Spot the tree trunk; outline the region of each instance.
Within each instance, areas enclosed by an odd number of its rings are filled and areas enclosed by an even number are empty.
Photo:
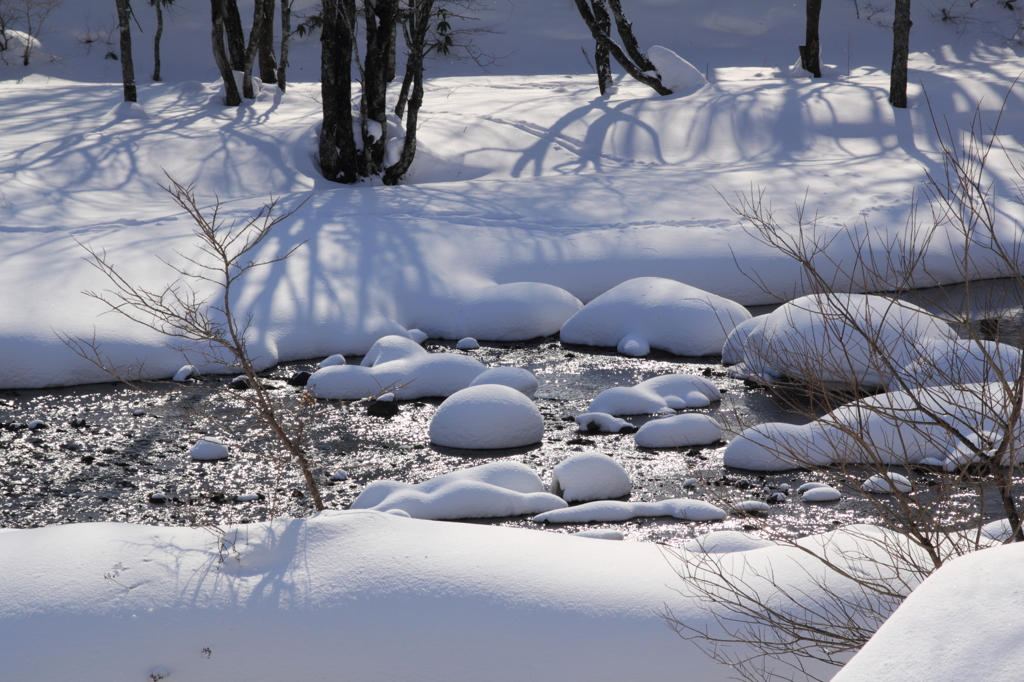
[[[620,0],[609,0],[609,2],[619,35],[627,52],[641,70],[646,71],[654,71],[655,67],[649,60],[644,52],[639,49],[632,26],[631,22],[627,20],[622,9]]]
[[[212,44],[215,61],[221,74],[225,89],[225,105],[230,106],[239,106],[241,101],[234,77],[233,70],[224,46],[225,24],[224,20],[225,8],[225,0],[211,0],[212,30]]]
[[[365,168],[361,170],[367,175],[376,175],[383,171],[387,132],[387,121],[386,116],[387,64],[391,41],[394,35],[392,28],[397,18],[398,0],[363,0],[364,16],[366,23],[366,50],[363,89],[365,108],[362,112],[364,123],[375,122],[380,126],[380,135],[373,139],[364,129],[363,142],[364,160]],[[410,54],[416,50],[410,45]]]
[[[160,43],[163,27],[162,2],[158,0],[155,5],[157,20],[157,26],[154,38],[154,69],[152,79],[157,82],[161,81]]]
[[[122,74],[124,97],[125,102],[136,102],[137,98],[132,55],[130,28],[130,19],[131,11],[129,5],[129,0],[116,0],[116,5],[119,25],[120,41],[120,58]]]
[[[351,75],[355,20],[355,0],[323,0],[322,5],[323,24],[321,30],[321,81],[323,122],[318,146],[321,171],[326,179],[349,184],[358,181],[357,154],[353,133],[353,123],[351,105]]]
[[[648,74],[654,71],[653,65],[644,57],[645,67],[639,66],[639,62],[634,63],[622,48],[606,34],[602,33],[587,0],[574,0],[578,10],[591,32],[592,36],[598,44],[603,45],[614,59],[623,67],[632,78],[652,88],[660,95],[668,95],[672,92],[662,84],[660,78]],[[616,5],[621,10],[618,0],[609,0],[614,15]],[[620,32],[623,25],[619,25]]]
[[[280,0],[281,8],[281,33],[280,56],[277,72],[277,83],[281,92],[285,92],[287,85],[286,71],[288,65],[289,47],[289,43],[291,32],[291,0]]]
[[[907,90],[909,43],[909,36],[912,23],[910,17],[910,8],[911,0],[896,0],[893,27],[893,58],[892,62],[889,100],[894,108],[907,108]]]
[[[816,78],[821,78],[820,63],[819,22],[821,6],[821,0],[806,0],[806,23],[805,44],[800,47],[801,64],[803,69],[809,72]]]
[[[273,27],[273,19],[275,4],[275,0],[263,0],[263,13],[264,19],[260,36],[258,52],[260,79],[265,83],[276,83],[278,79],[276,71],[278,67],[275,57],[273,43],[274,32]]]
[[[248,99],[255,99],[256,94],[253,89],[252,74],[257,52],[259,50],[265,23],[264,19],[266,4],[264,0],[256,0],[254,7],[253,23],[250,32],[248,44],[245,51],[242,83],[243,87],[243,96]]]
[[[411,95],[408,102],[408,111],[405,125],[406,135],[399,161],[385,169],[383,179],[384,185],[397,185],[408,171],[414,159],[417,145],[416,138],[418,123],[418,113],[422,105],[424,92],[423,85],[423,64],[428,28],[434,0],[418,0],[414,11],[410,12],[410,20],[414,24],[408,34],[413,38],[408,46],[407,71],[413,74]]]
[[[600,93],[604,95],[612,87],[612,76],[609,51],[601,42],[595,41],[595,56],[596,69]],[[593,11],[597,26],[605,35],[610,35],[611,27],[611,18],[603,0],[592,0]]]
[[[230,56],[231,68],[236,71],[244,71],[246,50],[244,34],[241,19],[236,0],[223,0],[223,23],[227,38],[228,52]]]

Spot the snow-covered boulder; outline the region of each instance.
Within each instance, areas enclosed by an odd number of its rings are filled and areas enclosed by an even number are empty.
[[[1011,383],[1020,375],[1021,350],[1008,344],[1000,344],[991,341],[941,338],[937,339],[925,339],[918,347],[919,354],[908,364],[899,368],[899,374],[907,386],[925,387],[960,384],[990,383],[1004,380]]]
[[[721,440],[723,436],[720,424],[708,415],[691,413],[653,420],[643,425],[634,436],[637,446],[649,448],[672,448],[705,445]]]
[[[388,480],[376,481],[368,485],[352,504],[350,509],[371,509],[379,511],[401,510],[413,518],[431,519],[487,518],[535,514],[564,507],[568,504],[559,497],[547,493],[542,482],[535,472],[519,462],[501,461],[449,473],[418,484],[411,484]]]
[[[431,420],[429,434],[431,442],[441,446],[468,449],[495,449],[520,447],[542,441],[544,429],[543,418],[535,404],[527,397],[513,388],[497,384],[486,384],[466,388],[455,393],[443,402]]]
[[[333,366],[339,366],[347,364],[344,356],[340,354],[334,354],[329,356],[317,364],[317,368],[320,369]]]
[[[721,397],[719,389],[708,380],[698,376],[682,374],[668,374],[648,379],[633,387],[615,387],[601,392],[590,404],[587,412],[599,412],[615,415],[651,414],[679,409],[708,407],[712,402],[720,401]]]
[[[728,336],[721,352],[721,357],[723,365],[731,365],[743,362],[745,351],[745,345],[747,337],[754,328],[763,325],[767,319],[764,315],[753,317],[738,324]]]
[[[706,77],[690,63],[671,50],[656,44],[649,49],[647,55],[657,71],[663,85],[675,94],[683,93],[701,88],[708,83]]]
[[[484,341],[517,341],[552,335],[558,332],[564,323],[584,306],[577,298],[565,290],[549,284],[533,282],[516,282],[483,287],[467,293],[454,301],[450,310],[419,321],[419,327],[433,338],[460,339],[468,337]]]
[[[816,431],[809,426],[769,422],[746,429],[728,444],[723,454],[723,464],[728,467],[757,471],[779,471],[816,466],[826,466],[834,461],[835,450],[824,437],[815,440]]]
[[[727,515],[721,508],[706,502],[685,498],[679,498],[653,502],[626,502],[610,500],[596,501],[543,513],[534,517],[533,522],[568,523],[617,522],[639,517],[649,517],[670,516],[681,520],[694,521],[715,521],[724,519]]]
[[[636,430],[634,426],[624,419],[618,418],[606,413],[596,412],[590,412],[574,417],[580,431],[610,433],[618,433],[631,432]]]
[[[913,490],[913,486],[911,482],[907,477],[897,473],[889,472],[884,475],[874,475],[869,478],[862,484],[861,489],[865,492],[875,494],[909,493]]]
[[[820,485],[804,491],[801,495],[801,500],[808,502],[825,502],[836,501],[842,498],[839,490],[827,485]]]
[[[466,337],[459,340],[456,345],[456,349],[466,351],[471,350],[475,350],[480,348],[479,342],[474,338],[470,337]]]
[[[172,381],[181,383],[186,381],[196,373],[196,368],[190,364],[182,367],[176,372],[172,379]]]
[[[777,545],[773,541],[737,531],[714,531],[684,543],[683,548],[691,552],[713,554],[741,552]]]
[[[560,496],[568,502],[583,502],[618,498],[630,495],[632,485],[628,473],[608,455],[595,451],[589,451],[572,455],[554,467],[550,492]]]
[[[389,336],[381,339],[372,346],[359,366],[351,365],[332,366],[317,370],[308,379],[307,388],[316,398],[337,399],[360,399],[375,395],[386,389],[394,393],[397,399],[408,400],[431,396],[445,397],[469,386],[472,381],[486,369],[482,363],[465,355],[450,353],[430,353],[410,339],[398,336]]]
[[[763,324],[752,327],[745,340],[743,365],[754,376],[769,380],[790,377],[821,384],[827,388],[874,390],[887,387],[893,378],[887,363],[897,368],[907,366],[918,356],[918,347],[930,340],[954,340],[957,334],[948,324],[914,305],[879,296],[854,294],[830,294],[801,297],[785,304],[766,316]],[[878,354],[879,349],[885,350],[886,362],[881,361]]]
[[[719,354],[728,335],[736,325],[750,318],[749,312],[739,304],[694,287],[673,280],[654,277],[644,277],[627,281],[598,296],[565,322],[561,329],[561,342],[566,343],[625,349],[639,356],[645,347],[661,349],[677,355],[698,356]]]
[[[498,367],[489,369],[479,375],[471,382],[471,386],[494,384],[507,386],[516,390],[531,398],[533,397],[539,387],[539,383],[535,375],[530,371],[523,368],[511,367]]]
[[[189,452],[191,459],[199,461],[209,461],[225,459],[229,456],[229,452],[228,448],[220,439],[213,437],[206,437],[197,441],[191,448]]]

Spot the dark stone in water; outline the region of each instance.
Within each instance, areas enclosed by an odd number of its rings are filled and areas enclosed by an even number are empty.
[[[247,377],[243,376],[238,376],[231,380],[229,385],[232,389],[239,390],[247,390],[251,388]]]
[[[311,373],[307,371],[299,371],[291,376],[288,380],[287,383],[292,386],[306,386],[311,375]]]
[[[393,417],[399,413],[399,404],[395,401],[383,401],[377,400],[367,405],[366,410],[367,414],[375,416],[386,417]]]

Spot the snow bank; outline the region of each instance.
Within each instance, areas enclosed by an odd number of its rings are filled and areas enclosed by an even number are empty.
[[[678,498],[654,502],[627,502],[608,500],[587,503],[575,506],[543,513],[534,517],[534,522],[569,523],[617,522],[639,517],[651,517],[668,516],[687,521],[715,521],[723,519],[727,516],[726,512],[718,507],[706,502],[685,498]]]
[[[544,431],[543,418],[535,404],[527,397],[514,388],[497,384],[484,384],[463,389],[453,394],[442,403],[431,420],[429,434],[431,442],[441,446],[468,449],[495,449],[519,447],[541,442]]]
[[[661,411],[669,411],[680,409],[705,407],[721,399],[720,391],[713,383],[701,377],[683,374],[668,374],[648,379],[633,387],[615,387],[601,392],[589,405],[588,412],[597,412],[618,415],[652,414]]]
[[[411,339],[397,336],[387,336],[376,342],[370,349],[359,366],[351,365],[330,366],[318,370],[311,375],[306,387],[316,398],[337,399],[363,399],[386,390],[393,392],[398,399],[407,400],[431,396],[448,396],[468,386],[485,368],[483,364],[473,358],[460,354],[428,352]]]
[[[735,371],[756,379],[767,380],[789,377],[822,384],[831,388],[856,388],[867,390],[888,387],[892,378],[890,369],[881,362],[874,349],[885,349],[888,360],[898,368],[909,365],[918,355],[918,347],[930,341],[956,339],[956,333],[948,324],[914,305],[879,296],[854,294],[833,294],[801,297],[783,305],[765,317],[763,323],[752,327],[743,343],[743,363]]]
[[[723,439],[721,424],[706,414],[682,414],[648,422],[641,427],[634,436],[636,444],[641,447],[652,448],[675,448],[709,444]]]
[[[487,518],[535,514],[565,507],[567,502],[556,496],[548,494],[538,476],[528,467],[517,462],[501,461],[449,473],[418,484],[411,484],[388,480],[375,481],[367,486],[351,505],[351,510],[368,509],[379,511],[401,510],[413,518],[433,519]]]
[[[773,541],[737,531],[714,531],[689,541],[683,545],[683,548],[691,552],[716,554],[748,551],[777,545]]]
[[[459,339],[466,337],[487,341],[515,341],[553,335],[583,306],[579,299],[560,287],[536,282],[517,282],[484,287],[469,292],[455,302],[449,315],[423,320],[419,327],[434,338]]]
[[[662,84],[675,94],[680,94],[690,90],[696,90],[708,83],[707,79],[694,66],[670,49],[655,44],[648,51],[647,56],[654,65],[661,79]]]
[[[490,384],[504,385],[519,391],[528,397],[532,398],[539,387],[539,383],[535,375],[530,371],[522,368],[512,367],[498,367],[489,369],[480,374],[471,382],[471,386]]]
[[[736,325],[750,318],[749,312],[737,303],[694,287],[673,280],[655,277],[642,277],[624,282],[595,298],[569,319],[561,328],[561,341],[565,343],[618,348],[622,352],[628,347],[634,349],[633,355],[644,355],[653,347],[678,355],[691,356],[716,355],[720,353],[727,336]]]
[[[592,432],[615,433],[621,433],[632,432],[636,430],[634,426],[624,419],[618,418],[606,413],[596,412],[588,412],[577,416],[576,415],[575,419],[580,431]]]
[[[551,486],[552,493],[560,496],[568,502],[583,502],[624,497],[630,494],[632,485],[629,475],[621,466],[610,457],[598,451],[588,451],[572,455],[563,460],[554,467]]]
[[[1024,629],[1024,592],[1017,587],[1024,568],[1024,545],[1012,544],[974,552],[947,563],[918,586],[853,658],[833,677],[833,682],[960,682],[964,680],[984,680],[988,682],[1016,682],[1024,669],[1024,649],[1020,644]]]

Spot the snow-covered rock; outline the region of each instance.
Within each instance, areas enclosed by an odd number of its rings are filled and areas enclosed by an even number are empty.
[[[151,118],[142,105],[136,102],[129,102],[125,101],[117,104],[108,112],[107,117],[116,121],[127,120],[136,120],[147,121]]]
[[[544,486],[537,474],[528,467],[518,462],[501,461],[449,473],[418,484],[411,484],[388,480],[376,481],[368,485],[352,504],[350,509],[371,509],[379,511],[402,510],[413,518],[434,519],[486,518],[535,514],[565,507],[566,501],[545,491]]]
[[[193,365],[189,364],[182,367],[174,374],[172,381],[181,383],[186,381],[194,375],[196,371]]]
[[[408,329],[409,338],[418,344],[422,344],[428,337],[426,333],[418,329]]]
[[[876,494],[910,493],[913,489],[913,485],[907,477],[897,473],[889,472],[885,475],[874,475],[869,478],[862,484],[861,488],[864,492]]]
[[[588,412],[599,412],[615,415],[653,414],[662,411],[681,409],[706,407],[722,398],[720,392],[713,383],[701,377],[683,374],[669,374],[652,378],[642,382],[633,387],[615,387],[601,392],[589,405]]]
[[[832,388],[856,388],[864,390],[887,387],[893,378],[889,369],[879,358],[876,349],[884,349],[887,361],[898,368],[908,365],[917,357],[919,345],[931,340],[956,339],[956,333],[948,324],[914,305],[879,296],[854,294],[831,294],[800,297],[783,305],[765,317],[764,323],[753,327],[744,341],[743,366],[751,376],[769,380],[785,377],[796,378]]]
[[[461,339],[457,342],[456,347],[459,350],[475,350],[481,348],[477,340],[471,337],[466,337]]]
[[[675,448],[709,444],[721,440],[723,436],[720,424],[708,415],[703,414],[689,413],[654,420],[642,425],[634,436],[637,446],[649,448]]]
[[[745,353],[745,345],[747,337],[754,328],[763,325],[767,319],[764,315],[753,317],[738,324],[729,334],[721,351],[722,361],[723,365],[731,365],[743,362]]]
[[[632,485],[628,473],[617,463],[611,457],[597,451],[589,451],[569,456],[554,467],[550,492],[560,496],[568,502],[583,502],[618,498],[630,495]]]
[[[372,346],[359,366],[349,365],[327,367],[314,372],[307,382],[307,388],[315,397],[331,399],[360,399],[375,395],[385,390],[393,392],[398,399],[407,400],[431,396],[448,396],[468,386],[485,368],[483,364],[471,357],[452,353],[429,353],[413,340],[399,336],[386,336]]]
[[[673,280],[654,277],[643,277],[627,281],[598,296],[565,322],[561,329],[561,341],[565,343],[618,348],[623,341],[632,355],[639,355],[644,347],[661,349],[677,355],[692,356],[716,355],[720,353],[727,336],[736,325],[750,318],[749,312],[737,303],[702,290]]]
[[[527,397],[513,388],[497,384],[484,384],[463,389],[453,394],[442,403],[431,420],[429,434],[431,442],[442,446],[467,449],[493,449],[521,447],[542,441],[544,429],[543,418],[535,404]]]
[[[624,540],[624,534],[620,531],[608,529],[595,529],[591,530],[578,531],[570,534],[571,537],[611,540],[620,541]]]
[[[647,55],[657,71],[663,85],[674,93],[678,94],[701,88],[708,83],[706,77],[690,63],[671,50],[655,44],[648,51]]]
[[[689,541],[682,546],[690,552],[716,554],[723,553],[742,552],[777,545],[772,541],[738,531],[714,531]]]
[[[494,384],[507,386],[516,390],[531,398],[533,397],[539,387],[539,383],[535,375],[530,371],[523,368],[511,367],[495,367],[487,370],[480,374],[471,382],[471,386]]]
[[[189,452],[191,459],[201,461],[208,461],[226,459],[229,455],[229,449],[221,440],[215,437],[206,437],[197,441],[191,448]]]
[[[808,502],[826,502],[835,501],[841,499],[841,494],[839,490],[827,485],[820,485],[804,491],[801,495],[801,500]]]
[[[632,518],[668,516],[687,521],[714,521],[723,519],[728,515],[721,508],[706,502],[685,498],[679,498],[653,502],[626,502],[610,500],[590,502],[575,506],[543,513],[534,517],[534,522],[567,523],[615,522],[628,520]]]
[[[909,363],[899,368],[899,373],[905,385],[913,387],[931,387],[945,385],[988,383],[1003,381],[1013,382],[1020,372],[1021,351],[1011,345],[982,340],[952,339],[942,338],[936,339],[928,338],[918,345],[918,355]]]
[[[588,412],[577,416],[576,415],[575,420],[580,431],[610,433],[616,433],[631,432],[636,430],[634,426],[624,419],[618,418],[606,413],[596,412]]]
[[[333,366],[339,366],[347,364],[344,356],[340,354],[334,354],[329,356],[317,364],[317,368],[320,369]]]
[[[457,339],[469,337],[484,341],[517,341],[552,335],[558,332],[564,323],[583,307],[579,299],[563,289],[549,284],[534,282],[514,282],[483,287],[469,291],[454,301],[449,312],[422,319],[418,323],[421,330],[436,338]]]
[[[730,505],[732,512],[741,515],[766,515],[770,513],[770,508],[768,504],[759,500],[743,500]]]

